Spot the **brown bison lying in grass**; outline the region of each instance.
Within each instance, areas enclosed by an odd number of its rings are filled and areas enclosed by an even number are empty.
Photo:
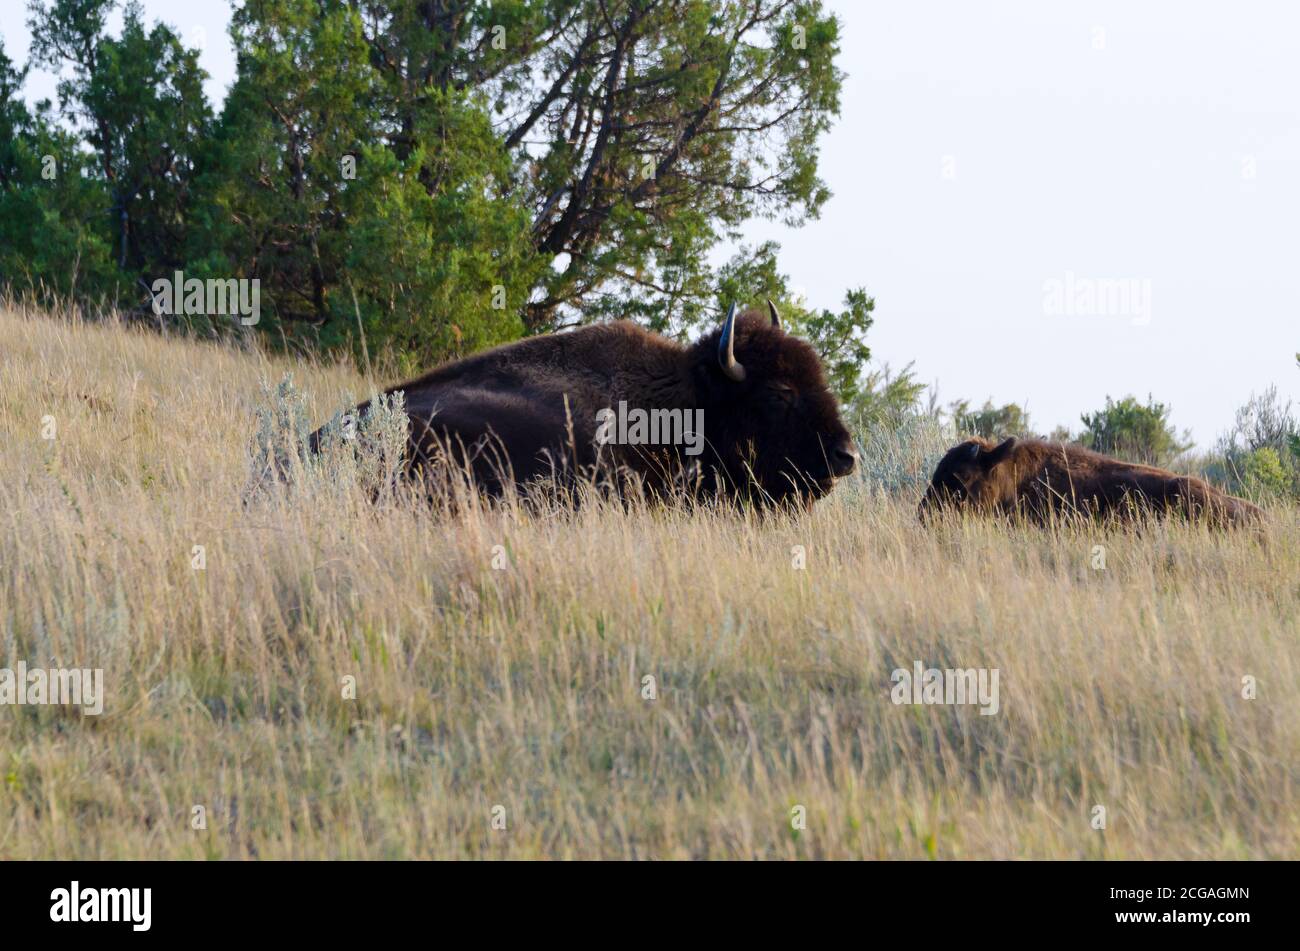
[[[629,477],[654,494],[668,495],[681,484],[704,496],[752,499],[759,504],[786,503],[809,505],[855,469],[857,454],[814,348],[783,330],[775,305],[765,314],[753,310],[737,316],[734,303],[722,324],[688,347],[625,321],[588,326],[570,332],[533,337],[455,361],[386,392],[405,392],[411,473],[430,476],[447,468],[467,471],[478,488],[492,496],[549,479],[563,485],[604,472]],[[688,419],[691,439],[661,439],[653,444],[608,439],[607,425],[617,407],[657,417]],[[323,429],[311,435],[312,450],[320,449]],[[366,402],[357,409],[364,416],[370,408]]]
[[[940,461],[919,507],[921,519],[940,506],[968,507],[975,511],[1023,516],[1044,525],[1057,517],[1075,515],[1122,519],[1175,512],[1222,527],[1258,522],[1264,513],[1251,503],[1228,495],[1198,478],[1177,475],[1166,470],[1117,460],[1078,446],[1012,437],[998,444],[975,437],[953,448]]]

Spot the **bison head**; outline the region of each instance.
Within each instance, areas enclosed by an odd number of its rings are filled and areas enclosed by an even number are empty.
[[[769,315],[753,310],[737,316],[734,303],[721,327],[696,342],[692,354],[700,405],[704,410],[705,435],[713,466],[705,478],[715,482],[715,489],[765,502],[797,501],[808,504],[828,492],[837,478],[851,474],[858,459],[852,439],[840,416],[836,399],[827,386],[820,359],[812,346],[784,332],[775,306],[769,300]]]
[[[948,451],[936,467],[929,485],[921,501],[918,514],[923,521],[934,509],[949,506],[957,507],[966,506],[982,509],[992,508],[999,501],[1001,494],[999,481],[994,475],[994,468],[1009,457],[1017,442],[1016,437],[1010,437],[996,445],[979,437],[968,440]]]

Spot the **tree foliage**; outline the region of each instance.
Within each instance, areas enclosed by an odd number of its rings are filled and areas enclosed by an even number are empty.
[[[1103,453],[1143,464],[1166,466],[1193,445],[1188,434],[1179,435],[1169,420],[1171,406],[1154,401],[1150,395],[1145,405],[1130,395],[1116,402],[1107,395],[1105,408],[1081,417],[1084,428],[1079,438],[1083,445]]]
[[[41,103],[34,112],[28,109],[20,94],[26,71],[15,68],[0,43],[0,237],[0,283],[32,294],[68,297],[87,287],[98,288],[111,285],[119,276],[106,235],[108,207],[105,193],[88,176],[90,159],[77,149],[77,137],[51,122],[49,103]]]
[[[870,321],[870,297],[854,290],[841,312],[799,312],[774,268],[774,245],[741,251],[750,258],[719,269],[710,263],[719,243],[742,241],[745,223],[759,215],[797,223],[816,215],[829,194],[817,173],[818,143],[839,108],[838,22],[818,0],[382,0],[249,0],[235,8],[231,29],[238,74],[218,116],[205,102],[197,57],[165,24],[146,25],[138,4],[127,3],[117,37],[106,28],[118,0],[32,0],[33,63],[60,73],[58,115],[30,115],[18,94],[24,75],[6,62],[0,93],[14,145],[5,147],[0,215],[7,250],[22,229],[11,222],[32,211],[54,222],[52,242],[5,253],[0,283],[39,282],[148,307],[147,284],[178,269],[190,276],[259,280],[264,328],[283,338],[376,350],[422,364],[517,336],[613,317],[630,317],[661,331],[680,332],[716,318],[721,285],[743,273],[772,272],[762,294],[779,297],[794,321],[827,346],[837,387],[850,396],[867,351],[860,336]],[[46,185],[33,159],[55,154],[66,173]]]
[[[98,183],[107,207],[93,208],[102,215],[100,233],[109,244],[122,277],[164,272],[183,265],[190,196],[198,154],[213,119],[201,86],[205,75],[197,63],[197,51],[186,49],[172,30],[161,23],[147,29],[140,6],[133,1],[124,6],[121,36],[114,38],[105,33],[105,22],[115,0],[55,0],[49,8],[34,5],[31,20],[33,61],[63,75],[57,87],[61,113],[90,150],[91,162],[82,166]]]
[[[996,406],[987,398],[980,409],[972,409],[968,401],[962,400],[954,403],[951,408],[955,428],[959,434],[979,436],[986,439],[998,439],[1010,436],[1034,436],[1028,413],[1015,403]]]
[[[1252,394],[1248,402],[1237,410],[1232,428],[1218,440],[1210,474],[1234,490],[1260,498],[1283,496],[1300,498],[1300,424],[1290,402],[1282,402],[1275,387],[1269,387],[1259,394]]]

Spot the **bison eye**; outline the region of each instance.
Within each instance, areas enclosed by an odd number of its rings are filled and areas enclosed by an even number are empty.
[[[772,382],[769,387],[770,393],[779,401],[787,405],[793,405],[797,399],[797,391],[791,385],[781,382]]]

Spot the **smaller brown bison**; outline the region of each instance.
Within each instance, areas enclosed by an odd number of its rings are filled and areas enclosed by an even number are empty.
[[[1175,512],[1220,526],[1235,526],[1259,521],[1264,513],[1249,502],[1227,495],[1199,478],[1180,476],[1163,469],[1121,461],[1075,445],[1011,437],[998,444],[977,437],[952,448],[939,463],[920,505],[919,514],[923,521],[934,509],[945,506],[966,507],[979,512],[1022,516],[1044,525],[1055,517],[1077,515],[1106,518],[1132,518],[1148,513],[1160,516]]]

